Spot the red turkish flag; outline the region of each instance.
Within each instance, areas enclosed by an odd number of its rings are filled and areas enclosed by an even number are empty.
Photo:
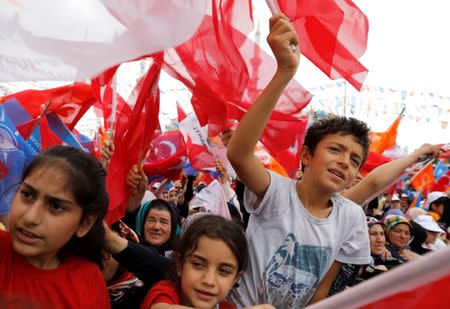
[[[310,0],[277,0],[280,10],[291,20],[299,36],[301,52],[328,76],[332,79],[344,78],[357,89],[360,90],[368,71],[357,59],[363,55],[367,47],[368,27],[368,19],[360,9],[350,0],[342,1],[324,0],[320,1]]]
[[[133,107],[131,114],[121,113],[117,116],[117,121],[115,127],[114,141],[115,149],[108,167],[108,171],[106,181],[110,202],[106,220],[110,224],[118,220],[124,216],[126,209],[126,203],[129,193],[126,183],[126,176],[128,172],[134,164],[139,164],[144,158],[152,140],[156,129],[159,129],[159,119],[158,121],[160,96],[158,85],[160,70],[159,66],[153,64],[143,78],[139,81],[130,97],[130,102]]]
[[[187,156],[186,151],[186,147],[181,134],[177,129],[173,131],[168,131],[164,132],[153,140],[151,144],[151,151],[143,168],[144,171],[149,178],[156,175],[168,177],[170,179],[176,179],[178,176],[181,170],[185,165]]]
[[[16,98],[23,106],[28,113],[34,118],[38,117],[42,112],[44,106],[51,101],[50,105],[47,112],[54,111],[58,116],[71,131],[80,119],[95,101],[95,98],[91,86],[85,83],[76,82],[70,85],[44,90],[26,90],[6,96],[0,99],[0,102],[4,102],[11,98]]]

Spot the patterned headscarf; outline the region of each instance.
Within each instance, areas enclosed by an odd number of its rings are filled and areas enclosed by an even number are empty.
[[[387,232],[388,232],[399,223],[403,223],[407,224],[412,230],[412,226],[411,224],[405,217],[397,215],[389,215],[386,217],[384,222],[387,228]]]

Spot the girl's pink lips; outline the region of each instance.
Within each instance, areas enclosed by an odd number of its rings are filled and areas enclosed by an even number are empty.
[[[209,301],[213,299],[216,295],[211,293],[200,290],[194,289],[195,294],[196,294],[199,299],[205,301]]]

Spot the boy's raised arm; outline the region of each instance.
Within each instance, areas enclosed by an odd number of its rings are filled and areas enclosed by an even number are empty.
[[[357,204],[361,205],[371,196],[393,181],[407,168],[412,164],[418,161],[421,156],[437,157],[443,150],[442,147],[428,144],[424,144],[418,149],[409,155],[382,165],[376,168],[360,181],[359,183],[342,193],[343,196],[349,199]]]
[[[262,199],[270,183],[270,177],[262,164],[253,153],[254,149],[259,138],[263,132],[272,112],[275,107],[280,96],[285,88],[296,72],[298,67],[300,54],[298,48],[294,52],[290,47],[292,43],[298,45],[298,37],[288,18],[282,14],[271,17],[270,22],[270,33],[267,39],[277,61],[278,67],[274,76],[267,86],[255,102],[249,109],[242,119],[229,143],[227,154],[229,160],[242,182],[254,193]]]

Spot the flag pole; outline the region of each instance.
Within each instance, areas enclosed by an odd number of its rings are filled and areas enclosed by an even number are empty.
[[[24,138],[26,140],[28,140],[31,135],[39,123],[41,119],[46,113],[52,102],[52,100],[51,100],[47,102],[44,108],[40,114],[38,116],[34,122],[33,126],[29,130]]]
[[[112,92],[113,90],[112,105],[112,110],[110,118],[110,140],[113,141],[114,141],[114,127],[116,115],[117,101],[117,72],[116,72],[113,77],[113,85]]]

